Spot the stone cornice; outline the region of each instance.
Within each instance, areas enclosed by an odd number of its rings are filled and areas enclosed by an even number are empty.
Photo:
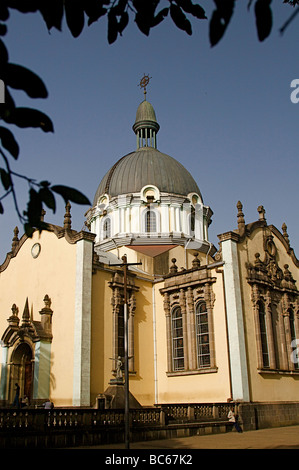
[[[273,225],[267,225],[266,219],[261,219],[243,226],[245,227],[241,230],[238,229],[234,231],[229,231],[218,235],[220,242],[226,241],[227,240],[231,240],[238,243],[242,242],[245,238],[250,236],[254,231],[260,228],[267,228],[278,238],[285,248],[287,253],[289,254],[296,267],[299,267],[299,261],[285,236]]]
[[[69,244],[74,244],[81,240],[87,240],[93,243],[96,235],[90,232],[84,231],[77,232],[76,230],[68,229],[55,225],[51,224],[46,224],[47,228],[44,230],[55,234],[59,239],[64,237]],[[12,258],[16,257],[21,248],[25,242],[29,237],[25,234],[23,234],[19,241],[15,245],[13,250],[7,253],[6,257],[2,265],[0,265],[0,273],[4,271],[8,266]],[[33,233],[35,233],[39,230],[37,230]]]

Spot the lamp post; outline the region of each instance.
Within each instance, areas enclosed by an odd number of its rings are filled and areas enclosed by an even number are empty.
[[[124,349],[125,383],[125,404],[124,408],[125,414],[125,448],[129,449],[130,434],[129,425],[129,371],[128,340],[128,317],[127,294],[127,270],[129,265],[141,265],[141,262],[137,263],[128,263],[126,254],[121,258],[123,262],[120,264],[110,264],[110,266],[119,266],[123,267],[124,277]]]

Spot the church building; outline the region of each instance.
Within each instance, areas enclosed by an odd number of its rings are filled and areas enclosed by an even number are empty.
[[[267,222],[263,206],[257,207],[257,220],[246,224],[241,202],[236,202],[236,226],[230,232],[220,233],[218,249],[209,240],[209,228],[213,212],[206,203],[194,178],[182,164],[157,148],[157,135],[160,127],[153,107],[145,96],[137,110],[133,131],[136,135],[136,149],[115,162],[95,190],[93,204],[86,213],[86,228],[80,232],[72,229],[70,203],[66,207],[64,220],[61,226],[48,224],[48,230],[36,231],[30,239],[15,228],[11,248],[0,268],[0,404],[5,407],[13,402],[15,383],[20,384],[20,397],[28,397],[31,404],[39,404],[49,398],[56,406],[96,407],[100,396],[104,399],[106,407],[115,407],[115,385],[123,375],[124,349],[124,311],[125,293],[128,315],[129,391],[140,406],[152,406],[160,404],[250,402],[297,402],[299,395],[299,366],[297,352],[299,329],[298,261],[291,246],[285,222],[280,230]],[[122,265],[125,259],[128,263],[127,272]]]

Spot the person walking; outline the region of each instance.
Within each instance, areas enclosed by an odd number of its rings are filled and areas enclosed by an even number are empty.
[[[240,433],[242,432],[242,430],[238,422],[238,417],[234,412],[232,407],[229,412],[227,418],[228,416],[229,421],[233,423],[236,430]]]

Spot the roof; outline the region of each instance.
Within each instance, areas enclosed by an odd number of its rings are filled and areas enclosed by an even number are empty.
[[[193,191],[201,195],[198,187],[195,181],[191,175],[182,164],[170,156],[161,152],[153,147],[143,147],[122,157],[106,174],[102,180],[96,192],[94,199],[94,205],[96,205],[99,197],[103,194],[108,194],[112,197],[123,194],[127,194],[139,192],[145,185],[155,185],[160,191],[180,195],[187,195]]]

